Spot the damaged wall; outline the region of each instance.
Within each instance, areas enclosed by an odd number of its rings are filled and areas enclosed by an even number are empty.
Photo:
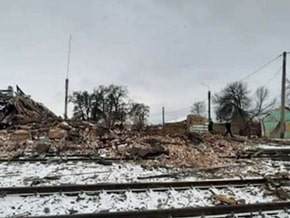
[[[280,130],[279,126],[280,120],[281,108],[277,108],[271,112],[263,119],[261,123],[262,127],[262,134],[264,137],[273,138],[279,138],[280,136]],[[289,108],[285,108],[285,138],[290,138],[290,110]]]

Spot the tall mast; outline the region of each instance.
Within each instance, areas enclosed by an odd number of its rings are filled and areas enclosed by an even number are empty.
[[[65,82],[65,103],[64,114],[64,118],[66,119],[68,118],[67,115],[68,97],[68,93],[69,83],[69,73],[70,61],[71,45],[72,35],[70,34],[69,40],[68,51],[67,68],[67,72]]]

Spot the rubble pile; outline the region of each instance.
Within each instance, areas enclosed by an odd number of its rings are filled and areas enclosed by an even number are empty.
[[[26,129],[43,127],[46,125],[50,125],[59,120],[59,119],[56,115],[43,105],[34,101],[28,96],[22,95],[10,96],[4,95],[0,95],[0,128],[3,129],[12,128],[16,129],[22,125],[29,125]],[[25,128],[24,126],[20,128]]]
[[[88,155],[93,157],[112,158],[127,160],[144,161],[158,163],[163,165],[193,167],[204,166],[214,166],[232,161],[231,159],[226,159],[221,156],[233,156],[239,148],[240,142],[227,139],[219,135],[213,135],[209,133],[188,133],[186,121],[176,123],[168,124],[163,128],[149,128],[143,132],[138,132],[118,127],[110,129],[88,122],[70,121],[64,121],[55,115],[43,105],[32,100],[31,98],[24,95],[8,96],[0,96],[0,121],[1,125],[0,136],[0,158],[17,158],[21,156],[37,157],[49,154],[58,155]]]
[[[135,132],[129,130],[109,129],[104,128],[88,123],[79,124],[75,127],[63,121],[48,129],[47,132],[40,131],[42,136],[36,132],[32,133],[28,130],[19,129],[14,131],[10,131],[4,130],[0,131],[0,152],[2,157],[15,158],[25,155],[31,155],[36,157],[43,154],[72,155],[89,155],[93,157],[97,157],[151,162],[162,165],[167,166],[199,167],[204,166],[214,166],[224,164],[234,160],[222,158],[222,156],[232,156],[240,149],[240,143],[226,139],[222,136],[207,133],[199,134],[195,133],[175,135],[150,134]]]
[[[176,165],[181,166],[190,167],[211,166],[215,166],[223,164],[234,161],[230,159],[223,158],[223,156],[230,156],[235,154],[241,147],[240,143],[231,140],[227,140],[222,136],[216,135],[212,135],[208,133],[204,133],[200,135],[195,133],[193,137],[192,133],[182,137],[180,136],[176,138],[178,140],[174,143],[171,143],[166,146],[170,154],[170,158],[166,159],[159,160],[164,164]],[[203,140],[199,142],[199,140]]]

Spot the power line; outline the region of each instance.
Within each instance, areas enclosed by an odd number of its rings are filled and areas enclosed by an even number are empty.
[[[278,71],[276,71],[270,79],[264,84],[261,86],[266,86],[273,81],[273,79],[277,76],[278,76],[281,71],[282,67],[279,67]]]
[[[281,54],[279,54],[279,55],[272,59],[271,60],[260,67],[246,76],[239,80],[242,81],[243,81],[247,79],[260,71],[275,61],[283,55]],[[175,114],[180,114],[185,112],[185,110],[188,110],[188,112],[190,111],[191,107],[190,105],[189,107],[183,108],[178,109],[170,111],[166,111],[166,115],[170,117],[175,116],[177,115]],[[278,71],[274,73],[274,75],[262,86],[265,86],[269,84],[280,72],[281,71],[281,67],[279,67]],[[160,113],[153,113],[155,114],[150,114],[150,117],[160,116]],[[206,98],[203,100],[201,101],[206,101],[207,98]],[[176,115],[173,115],[174,114]]]
[[[282,54],[281,54],[277,56],[268,62],[257,69],[241,79],[239,80],[242,81],[243,81],[247,79],[255,74],[266,67],[267,66],[269,65],[282,56]]]

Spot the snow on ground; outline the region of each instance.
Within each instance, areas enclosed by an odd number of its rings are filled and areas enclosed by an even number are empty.
[[[192,207],[195,206],[212,206],[215,204],[213,198],[213,193],[218,194],[235,196],[236,200],[242,199],[247,203],[265,202],[274,201],[274,196],[265,195],[264,189],[260,186],[255,187],[235,188],[234,187],[221,189],[211,188],[211,191],[203,189],[192,188],[187,190],[179,191],[173,189],[165,192],[150,191],[137,193],[128,191],[123,193],[108,193],[104,192],[94,193],[82,193],[76,196],[71,196],[58,193],[57,194],[42,196],[30,196],[8,195],[0,197],[0,217],[20,215],[47,215],[77,213],[90,213],[104,211],[116,211],[139,210]],[[174,178],[138,179],[138,177],[144,177],[171,173],[176,171],[164,168],[151,168],[132,163],[114,163],[110,166],[101,165],[93,162],[83,161],[71,161],[63,163],[19,162],[0,163],[0,187],[17,186],[46,185],[73,184],[116,183],[142,182],[157,181],[195,180],[205,178],[233,178],[253,176],[273,175],[279,173],[288,173],[290,168],[290,162],[260,159],[250,160],[248,165],[240,167],[231,167],[215,171],[214,173],[199,172],[193,176]],[[278,217],[287,217],[288,214],[284,215],[282,211]],[[276,217],[274,216],[266,215],[265,217]]]
[[[194,188],[181,191],[174,190],[174,189],[162,192],[149,190],[146,192],[139,192],[137,193],[129,191],[122,193],[111,193],[101,192],[93,194],[91,193],[83,193],[76,196],[68,196],[61,194],[54,194],[41,197],[39,196],[30,196],[22,197],[18,195],[8,195],[0,198],[0,216],[33,215],[45,215],[68,214],[73,212],[78,213],[94,213],[102,211],[114,212],[119,211],[146,210],[155,209],[161,209],[178,208],[202,206],[214,206],[218,202],[214,200],[214,194],[232,195],[238,200],[244,199],[245,203],[270,202],[275,200],[273,196],[265,195],[263,186],[253,187],[235,188],[235,187],[219,189],[213,188],[210,190],[205,190]]]
[[[256,174],[258,174],[262,176],[267,175],[272,175],[284,173],[288,173],[290,168],[290,162],[288,161],[283,161],[265,160],[259,160],[259,162],[257,162],[257,164],[250,166],[248,166],[245,168],[245,172],[256,172]]]
[[[252,218],[289,218],[290,216],[289,212],[281,211],[277,211],[277,213],[273,212],[266,212],[261,214],[263,215],[253,215]],[[239,218],[238,216],[237,218]]]
[[[117,211],[138,210],[179,208],[197,206],[214,206],[213,193],[218,194],[235,196],[236,200],[242,199],[247,203],[266,202],[273,201],[273,196],[265,195],[262,186],[257,187],[233,188],[227,188],[221,189],[211,188],[211,191],[203,189],[194,188],[181,191],[171,190],[163,192],[151,191],[137,193],[128,191],[123,193],[108,193],[104,192],[94,193],[83,193],[76,196],[72,196],[61,194],[57,194],[42,196],[30,196],[22,197],[18,195],[9,195],[0,197],[0,217],[20,215],[47,215],[77,213],[88,213],[104,211]],[[177,179],[171,178],[163,178],[143,180],[139,180],[138,177],[150,176],[170,173],[174,171],[163,168],[145,168],[138,164],[126,163],[115,163],[110,166],[106,166],[91,162],[73,162],[63,163],[51,163],[29,162],[22,163],[16,162],[4,163],[0,163],[0,187],[15,186],[46,185],[52,185],[73,183],[80,184],[88,184],[108,182],[114,182],[121,183],[126,182],[171,181]],[[237,169],[244,172],[256,171],[264,173],[283,172],[287,171],[287,162],[263,161],[260,165],[248,166]],[[195,180],[201,178],[195,177],[182,177],[178,180]],[[233,178],[229,172],[225,177]],[[234,167],[232,171],[238,171]]]
[[[26,163],[18,162],[0,163],[0,187],[15,186],[47,185],[70,184],[82,184],[107,183],[120,183],[139,182],[162,181],[178,181],[176,180],[188,181],[213,178],[231,178],[250,177],[254,177],[268,175],[273,175],[279,173],[288,173],[290,168],[290,162],[283,161],[263,160],[259,159],[251,162],[255,164],[244,165],[240,167],[227,167],[223,169],[214,171],[213,173],[200,172],[196,172],[183,177],[181,173],[179,178],[169,177],[162,178],[140,179],[137,177],[156,176],[176,172],[176,171],[164,168],[156,168],[142,167],[141,165],[130,163],[114,163],[110,166],[105,166],[93,162],[81,161],[74,161],[63,163],[58,163],[24,162]]]
[[[106,182],[107,183],[119,183],[152,181],[156,181],[158,179],[138,180],[138,177],[150,176],[170,173],[170,170],[163,168],[145,168],[140,165],[127,163],[126,164],[116,163],[110,166],[106,166],[91,162],[82,161],[84,162],[51,163],[29,162],[22,163],[20,162],[0,163],[0,187],[15,186],[47,185],[68,184],[89,184]],[[168,178],[159,178],[158,181],[168,181]],[[193,177],[190,177],[191,180],[197,180]]]
[[[262,150],[268,150],[266,149],[272,150],[274,149],[279,151],[279,149],[283,149],[282,150],[286,149],[290,149],[290,146],[288,145],[271,144],[270,144],[262,144],[255,146],[258,148],[264,149]]]

